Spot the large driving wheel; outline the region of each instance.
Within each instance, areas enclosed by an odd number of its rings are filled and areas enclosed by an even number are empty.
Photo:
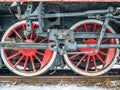
[[[85,75],[88,76],[95,76],[103,74],[112,68],[112,67],[115,63],[117,59],[116,58],[119,54],[119,50],[115,48],[99,48],[97,53],[93,53],[79,54],[65,54],[64,57],[66,62],[69,66],[70,68],[71,66],[71,69],[79,74]],[[90,32],[100,32],[102,27],[103,22],[96,20],[84,20],[82,21],[81,21],[72,26],[70,29],[74,30],[74,32],[85,32],[83,33]],[[97,44],[98,38],[88,38],[90,39],[84,38],[79,38],[75,40],[77,41],[76,42],[80,44]],[[101,43],[102,44],[115,44],[119,43],[118,39],[108,38],[104,38]],[[95,50],[95,48],[77,48],[76,52],[91,52]],[[106,32],[109,33],[115,33],[113,29],[109,26],[107,26]],[[71,51],[66,51],[69,52]]]
[[[54,60],[56,56],[56,52],[52,51],[48,49],[29,49],[31,48],[25,49],[19,49],[15,48],[13,49],[2,49],[1,52],[1,56],[3,60],[3,61],[8,68],[15,73],[19,75],[26,76],[33,76],[45,73],[50,67],[54,61]],[[16,23],[9,28],[5,33],[2,38],[2,42],[6,42],[4,41],[16,43],[18,42],[25,43],[23,42],[28,43],[49,43],[50,41],[45,37],[37,36],[35,33],[36,28],[38,27],[38,23],[34,22],[33,24],[32,22],[32,30],[30,34],[28,36],[24,35],[24,31],[26,31],[26,23],[25,21],[21,21],[17,23]]]

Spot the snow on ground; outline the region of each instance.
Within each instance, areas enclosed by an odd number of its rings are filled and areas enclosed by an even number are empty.
[[[8,85],[2,85],[0,86],[0,90],[106,90],[108,89],[101,88],[95,87],[97,86],[91,87],[82,86],[72,85],[56,85],[44,86],[40,86],[26,85],[12,85],[6,84]]]

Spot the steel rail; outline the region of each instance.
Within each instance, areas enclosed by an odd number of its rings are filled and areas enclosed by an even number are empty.
[[[0,82],[5,83],[3,82],[8,83],[15,83],[13,82],[20,83],[30,83],[28,84],[32,83],[31,84],[35,83],[42,84],[52,84],[67,83],[80,84],[82,82],[86,82],[86,83],[90,82],[94,83],[99,82],[104,82],[108,80],[112,81],[115,80],[120,80],[120,75],[111,75],[113,76],[109,75],[111,76],[107,75],[102,76],[91,77],[83,76],[43,76],[29,77],[15,76],[0,76]]]

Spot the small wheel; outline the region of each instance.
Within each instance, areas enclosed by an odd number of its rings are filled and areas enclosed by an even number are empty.
[[[117,59],[116,58],[119,54],[119,50],[115,48],[104,48],[106,49],[99,48],[97,53],[80,54],[65,54],[64,57],[66,62],[72,70],[78,73],[79,74],[85,75],[88,76],[95,76],[103,74],[112,68],[112,67],[115,63]],[[103,22],[96,20],[85,20],[81,21],[72,26],[70,29],[74,30],[74,32],[100,32],[103,24]],[[98,38],[88,38],[90,39],[84,38],[79,38],[75,40],[77,41],[76,42],[80,44],[97,44]],[[119,43],[118,39],[108,38],[104,38],[101,43],[102,44],[117,44]],[[77,48],[76,52],[90,52],[95,50],[95,48]],[[115,33],[113,29],[109,26],[107,26],[106,32],[109,33]],[[69,52],[71,51],[66,51]]]
[[[33,76],[45,73],[50,67],[54,61],[54,60],[56,56],[56,52],[54,52],[48,49],[29,49],[31,48],[25,49],[21,49],[15,48],[13,49],[1,49],[1,56],[3,60],[3,61],[8,68],[15,73],[22,76]],[[3,42],[7,41],[7,42],[9,41],[15,43],[19,42],[24,43],[24,42],[27,43],[49,43],[49,42],[48,38],[39,36],[38,37],[35,33],[35,31],[38,26],[38,23],[36,22],[32,23],[32,30],[28,36],[24,35],[24,31],[26,31],[26,23],[25,21],[21,21],[17,23],[16,23],[9,28],[5,33],[3,36],[1,41]]]

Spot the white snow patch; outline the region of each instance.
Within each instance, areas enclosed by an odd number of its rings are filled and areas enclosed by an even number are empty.
[[[114,69],[119,69],[120,67],[120,65],[115,65],[111,68]]]
[[[14,85],[16,86],[12,85],[2,85],[1,87],[0,85],[0,90],[107,90],[107,89],[95,87],[96,86],[90,87],[81,86],[73,85],[56,85],[44,86],[40,86],[26,85]]]

